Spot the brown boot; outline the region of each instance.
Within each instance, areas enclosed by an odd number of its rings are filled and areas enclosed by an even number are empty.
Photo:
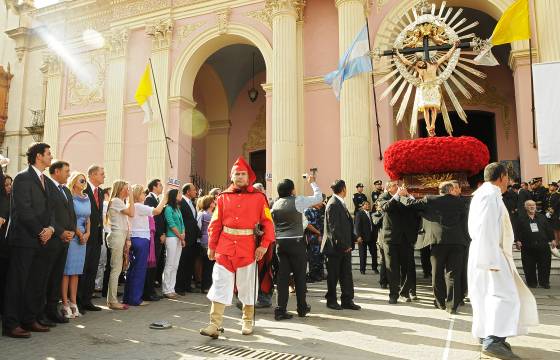
[[[244,305],[243,307],[242,322],[242,334],[245,335],[249,335],[253,333],[253,329],[254,309],[254,305]]]
[[[223,328],[221,327],[223,319],[224,309],[225,311],[225,305],[217,302],[212,302],[210,314],[210,322],[208,326],[200,330],[200,334],[206,336],[212,337],[214,339],[218,339],[220,332],[223,332]]]

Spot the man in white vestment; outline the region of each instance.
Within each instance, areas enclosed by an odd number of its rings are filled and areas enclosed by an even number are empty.
[[[468,269],[468,288],[473,310],[472,335],[482,340],[482,353],[501,359],[520,359],[512,351],[510,345],[505,341],[507,337],[527,334],[529,326],[539,325],[535,298],[519,276],[512,255],[512,247],[514,240],[514,235],[508,212],[502,199],[502,195],[507,189],[509,179],[506,167],[499,163],[490,163],[484,170],[484,184],[475,191],[471,202],[468,223],[469,233],[472,239],[469,252]]]

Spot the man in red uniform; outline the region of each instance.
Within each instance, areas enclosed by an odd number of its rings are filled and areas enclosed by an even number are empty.
[[[212,302],[210,316],[210,324],[199,331],[201,335],[217,338],[221,328],[225,306],[231,305],[235,286],[238,292],[238,298],[243,303],[242,328],[242,334],[247,335],[252,334],[253,330],[254,305],[255,301],[255,265],[266,253],[269,246],[274,240],[274,228],[266,196],[252,186],[256,178],[254,173],[243,157],[239,157],[233,166],[231,172],[232,185],[218,197],[217,202],[209,228],[208,256],[210,260],[216,260],[212,276],[213,284],[207,295],[208,299]],[[257,223],[261,225],[264,234],[258,248],[255,242],[254,228]]]

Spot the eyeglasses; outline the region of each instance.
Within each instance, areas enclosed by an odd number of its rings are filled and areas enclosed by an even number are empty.
[[[86,180],[84,179],[80,179],[78,182],[81,184],[85,184],[86,182]]]

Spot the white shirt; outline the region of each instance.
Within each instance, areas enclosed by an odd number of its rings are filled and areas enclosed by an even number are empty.
[[[346,209],[346,205],[343,198],[335,194],[332,195],[339,200],[344,206]]]
[[[317,184],[314,182],[310,184],[313,190],[313,196],[297,196],[295,200],[295,207],[298,212],[302,213],[308,208],[321,202],[322,202],[322,193],[320,189]]]
[[[131,237],[137,237],[146,239],[150,239],[149,216],[153,215],[154,208],[140,203],[134,203],[135,210],[134,217],[131,218]]]
[[[62,193],[66,199],[67,201],[68,199],[65,192],[59,187],[63,185],[59,183],[54,179],[55,178],[49,177],[52,182],[53,182],[56,187],[58,191],[62,192]]]
[[[111,226],[111,231],[128,231],[128,216],[121,212],[127,207],[123,200],[119,198],[113,198],[111,201],[110,206],[108,210],[110,226]]]
[[[30,166],[33,168],[37,175],[40,180],[42,175],[43,176],[44,176],[43,172],[42,172],[37,168],[33,165]]]
[[[183,196],[183,199],[186,201],[190,208],[192,213],[193,217],[195,217],[196,211],[194,206],[192,202],[192,200],[185,196]]]

